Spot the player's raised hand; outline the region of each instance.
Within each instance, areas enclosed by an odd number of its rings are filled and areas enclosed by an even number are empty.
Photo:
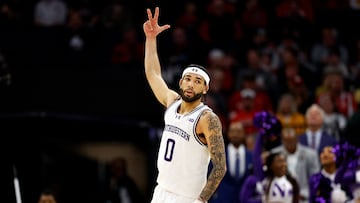
[[[159,15],[159,7],[156,7],[155,9],[154,16],[152,13],[150,9],[147,9],[148,20],[143,24],[143,29],[146,37],[153,38],[154,38],[160,33],[165,30],[170,28],[170,25],[166,24],[162,26],[161,27],[158,23]]]

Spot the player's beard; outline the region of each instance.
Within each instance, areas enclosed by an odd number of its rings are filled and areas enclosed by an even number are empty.
[[[186,102],[193,102],[198,100],[202,98],[203,94],[202,93],[198,93],[196,94],[192,97],[188,97],[184,95],[184,93],[183,89],[180,88],[179,91],[179,93],[182,99]]]

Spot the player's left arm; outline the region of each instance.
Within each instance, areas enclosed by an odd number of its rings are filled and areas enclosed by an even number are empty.
[[[199,198],[203,201],[207,202],[216,190],[224,176],[226,171],[226,165],[225,146],[222,131],[222,125],[220,120],[218,116],[214,112],[210,111],[204,111],[200,120],[202,134],[205,136],[206,141],[210,154],[211,160],[213,167],[208,177],[206,185],[202,191]]]

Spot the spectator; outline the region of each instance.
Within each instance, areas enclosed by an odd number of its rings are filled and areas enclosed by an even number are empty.
[[[269,93],[262,88],[258,86],[256,76],[254,72],[248,72],[243,75],[240,87],[233,92],[229,97],[228,101],[229,105],[229,110],[232,111],[238,109],[237,105],[242,102],[242,90],[246,89],[250,89],[255,91],[255,96],[254,100],[255,104],[255,107],[257,111],[266,111],[273,112],[273,105]]]
[[[314,104],[308,108],[305,115],[307,126],[306,132],[303,134],[299,135],[299,139],[300,143],[306,146],[308,146],[314,149],[320,154],[323,150],[324,147],[329,146],[333,146],[338,143],[337,142],[335,138],[327,133],[327,132],[323,130],[325,112],[324,111],[318,104]]]
[[[312,60],[319,69],[320,70],[325,66],[323,65],[328,64],[330,54],[332,49],[338,49],[340,58],[341,61],[346,64],[349,62],[349,56],[348,49],[345,45],[340,42],[339,38],[339,34],[337,29],[333,27],[328,27],[324,26],[321,30],[321,41],[314,44],[311,49],[311,58]]]
[[[34,15],[34,21],[35,25],[47,27],[56,26],[61,26],[65,24],[68,10],[67,6],[65,2],[61,0],[38,0],[35,6]]]
[[[296,134],[295,129],[291,128],[283,128],[281,135],[282,141],[282,145],[279,146],[271,150],[273,152],[280,152],[286,155],[286,160],[289,173],[295,178],[299,185],[300,189],[300,203],[309,203],[309,182],[310,176],[316,173],[320,170],[319,160],[314,157],[318,157],[317,152],[309,147],[303,145],[299,143],[298,138]]]
[[[257,134],[254,148],[253,153],[253,165],[254,171],[252,175],[248,176],[244,183],[240,193],[240,198],[242,203],[261,203],[264,193],[258,189],[257,185],[261,187],[261,182],[266,178],[264,172],[266,165],[266,160],[270,153],[271,149],[280,145],[281,140],[280,138],[280,134],[282,127],[280,121],[273,115],[265,111],[263,111],[255,114],[254,121],[255,126],[259,129],[259,133]]]
[[[323,96],[319,101],[319,105],[323,108],[325,113],[324,117],[324,121],[323,128],[327,133],[333,136],[334,136],[337,141],[340,141],[347,123],[347,121],[346,117],[342,114],[336,111],[335,105],[333,101],[331,100],[330,96]]]
[[[242,203],[243,202],[247,203],[251,202],[255,203],[255,202],[259,203],[263,202],[272,203],[282,202],[291,203],[299,203],[299,187],[297,181],[287,172],[287,168],[286,159],[284,155],[280,153],[270,153],[267,158],[265,163],[266,169],[264,178],[257,181],[255,185],[244,185],[241,195],[243,199]],[[255,201],[249,201],[249,199],[244,199],[250,195],[245,191],[251,192],[253,186],[255,186],[257,193],[261,195],[261,200]]]
[[[128,175],[127,168],[127,160],[121,157],[117,157],[112,160],[109,165],[110,173],[108,179],[107,186],[105,194],[105,203],[137,203],[144,202],[143,196],[138,187],[132,178]]]
[[[288,93],[282,95],[279,100],[277,109],[276,116],[280,121],[283,127],[286,128],[293,128],[295,131],[297,136],[305,132],[306,124],[305,117],[302,113],[298,112],[297,104],[293,95]]]
[[[229,116],[229,122],[238,121],[243,123],[246,134],[252,134],[256,133],[257,129],[255,127],[253,122],[254,116],[259,110],[256,109],[255,101],[256,93],[255,91],[249,88],[245,88],[240,93],[242,98],[241,101],[238,101],[236,110],[230,111]]]
[[[350,118],[354,112],[356,112],[358,108],[358,106],[354,96],[353,92],[347,90],[344,78],[341,72],[337,71],[331,71],[327,72],[326,72],[324,77],[326,77],[327,83],[327,91],[324,92],[320,94],[317,98],[317,102],[319,102],[322,97],[326,96],[330,96],[330,97],[333,101],[335,103],[335,107],[339,113],[343,114],[346,118]]]
[[[325,146],[320,154],[320,161],[322,169],[321,171],[311,176],[310,181],[310,202],[312,202],[341,203],[345,202],[350,199],[349,194],[351,193],[342,187],[340,183],[335,180],[339,172],[339,162],[337,162],[337,158],[334,149],[334,147],[330,146]]]
[[[253,162],[252,157],[252,152],[247,149],[246,144],[246,135],[243,126],[241,122],[233,122],[229,124],[227,135],[227,144],[226,148],[227,166],[228,169],[218,189],[209,203],[240,203],[239,194],[242,187],[243,183],[248,176],[252,173]]]
[[[38,203],[58,203],[55,193],[52,190],[48,189],[44,189],[41,193],[38,200]]]

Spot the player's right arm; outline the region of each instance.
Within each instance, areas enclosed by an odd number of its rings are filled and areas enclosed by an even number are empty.
[[[160,26],[158,24],[159,8],[157,6],[155,9],[154,17],[149,9],[147,9],[148,20],[144,23],[143,28],[146,37],[145,44],[145,58],[144,62],[145,70],[145,74],[148,82],[155,96],[160,103],[166,107],[167,107],[179,96],[176,92],[168,88],[168,87],[161,74],[161,67],[157,51],[157,35],[166,29],[170,28],[170,25],[166,25]]]

